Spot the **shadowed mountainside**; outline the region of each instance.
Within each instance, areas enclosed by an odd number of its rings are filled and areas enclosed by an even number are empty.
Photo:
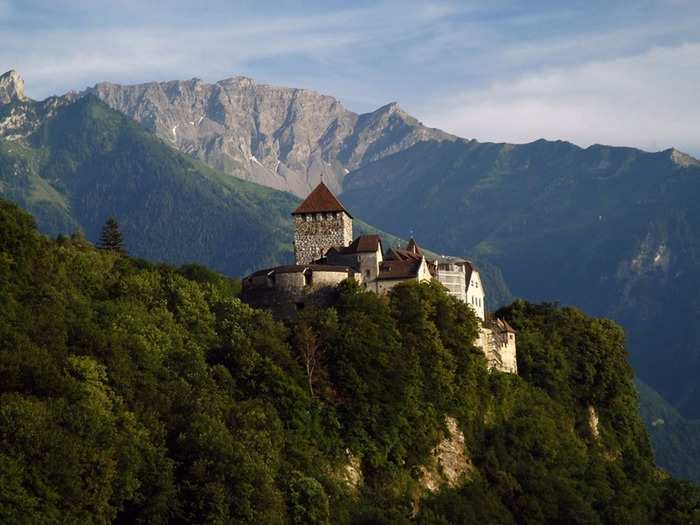
[[[418,239],[432,239],[433,249],[447,253],[465,253],[496,265],[502,270],[514,295],[534,300],[559,300],[620,321],[628,332],[633,363],[640,377],[691,417],[699,415],[697,375],[700,371],[700,334],[696,320],[700,311],[700,208],[696,205],[700,192],[700,162],[674,150],[650,154],[636,149],[596,146],[583,149],[569,143],[540,141],[523,145],[451,142],[425,142],[350,173],[345,183],[344,202],[371,223],[396,232],[414,231]]]

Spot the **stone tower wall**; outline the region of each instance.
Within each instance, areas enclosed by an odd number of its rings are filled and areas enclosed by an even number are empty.
[[[345,212],[334,212],[330,213],[314,213],[294,215],[295,232],[294,245],[296,264],[308,264],[324,255],[327,250],[334,246],[348,246],[352,241],[352,220]]]
[[[508,332],[503,332],[490,324],[481,328],[476,344],[481,347],[485,355],[489,369],[494,369],[504,372],[517,374],[517,354],[515,334]]]

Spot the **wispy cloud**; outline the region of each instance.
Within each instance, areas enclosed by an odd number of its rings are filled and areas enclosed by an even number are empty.
[[[25,76],[28,93],[37,99],[107,80],[124,83],[197,77],[212,81],[244,73],[262,82],[310,88],[338,97],[352,109],[365,112],[393,99],[431,124],[481,139],[528,140],[536,135],[590,142],[634,143],[647,147],[673,140],[697,153],[700,141],[687,126],[672,128],[672,120],[686,122],[692,111],[679,113],[680,101],[689,102],[684,82],[697,82],[697,76],[665,70],[665,60],[692,70],[694,46],[700,41],[700,3],[674,0],[635,3],[590,0],[584,4],[536,0],[527,4],[510,0],[473,1],[361,0],[350,5],[342,0],[308,1],[210,0],[205,7],[192,0],[95,2],[91,0],[67,0],[59,4],[40,0],[0,0],[0,67],[15,68]],[[657,135],[641,131],[651,118],[656,119]],[[662,88],[675,96],[655,96]],[[630,100],[644,100],[632,109]],[[632,111],[623,116],[621,108]]]
[[[659,47],[635,56],[551,69],[534,74],[528,74],[512,82],[495,84],[483,89],[465,91],[439,103],[422,108],[420,113],[428,123],[438,123],[447,130],[462,136],[495,141],[528,142],[540,138],[569,140],[584,146],[599,143],[635,146],[655,150],[674,146],[696,153],[700,152],[700,134],[698,130],[700,107],[697,103],[697,88],[700,84],[700,44],[686,44],[676,47]]]

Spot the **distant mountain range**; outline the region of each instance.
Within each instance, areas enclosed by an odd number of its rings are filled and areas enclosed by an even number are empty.
[[[216,169],[240,178],[305,197],[323,176],[327,185],[336,192],[342,190],[342,181],[348,172],[426,140],[453,141],[458,138],[444,132],[424,126],[393,103],[366,114],[359,115],[345,109],[337,99],[307,90],[261,85],[246,77],[236,77],[209,84],[197,79],[125,86],[103,82],[84,92],[96,95],[111,107],[127,115],[178,149],[199,159]]]
[[[442,252],[468,254],[500,267],[513,293],[529,299],[573,303],[594,314],[614,318],[627,329],[632,357],[638,375],[689,416],[700,417],[700,332],[697,321],[700,314],[700,220],[700,162],[673,149],[652,154],[631,148],[592,146],[584,150],[570,143],[540,141],[523,145],[452,142],[425,142],[350,173],[345,182],[344,203],[377,227],[400,232],[413,230],[418,239],[430,239],[432,249]]]
[[[289,214],[299,203],[299,199],[291,194],[263,187],[217,171],[188,155],[180,153],[121,113],[111,109],[92,94],[57,96],[40,102],[28,99],[24,93],[22,78],[13,71],[0,77],[0,195],[21,205],[35,216],[42,231],[50,235],[65,234],[80,230],[91,240],[95,241],[105,220],[112,215],[118,218],[129,250],[135,256],[173,263],[199,262],[230,275],[242,275],[255,269],[288,261],[292,259],[292,225]],[[354,229],[359,233],[377,231],[357,220]],[[393,237],[379,231],[390,244],[399,241]]]
[[[322,176],[354,214],[382,230],[405,236],[413,232],[420,244],[440,253],[470,256],[486,269],[498,304],[511,297],[500,272],[515,296],[577,304],[593,314],[617,319],[627,330],[632,361],[639,376],[689,418],[700,416],[700,332],[698,328],[700,267],[700,162],[674,149],[650,154],[633,148],[594,146],[584,149],[565,142],[538,141],[523,145],[479,143],[426,127],[392,103],[364,116],[347,111],[337,100],[310,91],[263,86],[241,76],[210,85],[198,80],[126,86],[102,83],[85,91],[36,102],[26,98],[20,76],[13,72],[0,77],[0,196],[12,199],[33,213],[45,233],[56,234],[81,228],[92,240],[109,214],[118,216],[133,254],[174,263],[196,261],[236,276],[254,268],[290,259],[292,227],[287,215],[300,199],[276,188],[303,196]]]

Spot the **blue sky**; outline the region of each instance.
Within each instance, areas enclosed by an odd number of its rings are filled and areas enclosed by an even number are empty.
[[[700,2],[692,0],[624,1],[473,1],[397,2],[189,1],[69,1],[0,0],[0,69],[17,69],[25,79],[29,96],[39,98],[80,89],[103,80],[126,83],[199,77],[210,82],[240,74],[255,78],[257,82],[308,88],[337,97],[349,109],[364,113],[393,100],[427,124],[467,137],[482,140],[525,142],[541,138],[570,140],[583,146],[598,143],[635,146],[654,151],[673,146],[700,157]]]

